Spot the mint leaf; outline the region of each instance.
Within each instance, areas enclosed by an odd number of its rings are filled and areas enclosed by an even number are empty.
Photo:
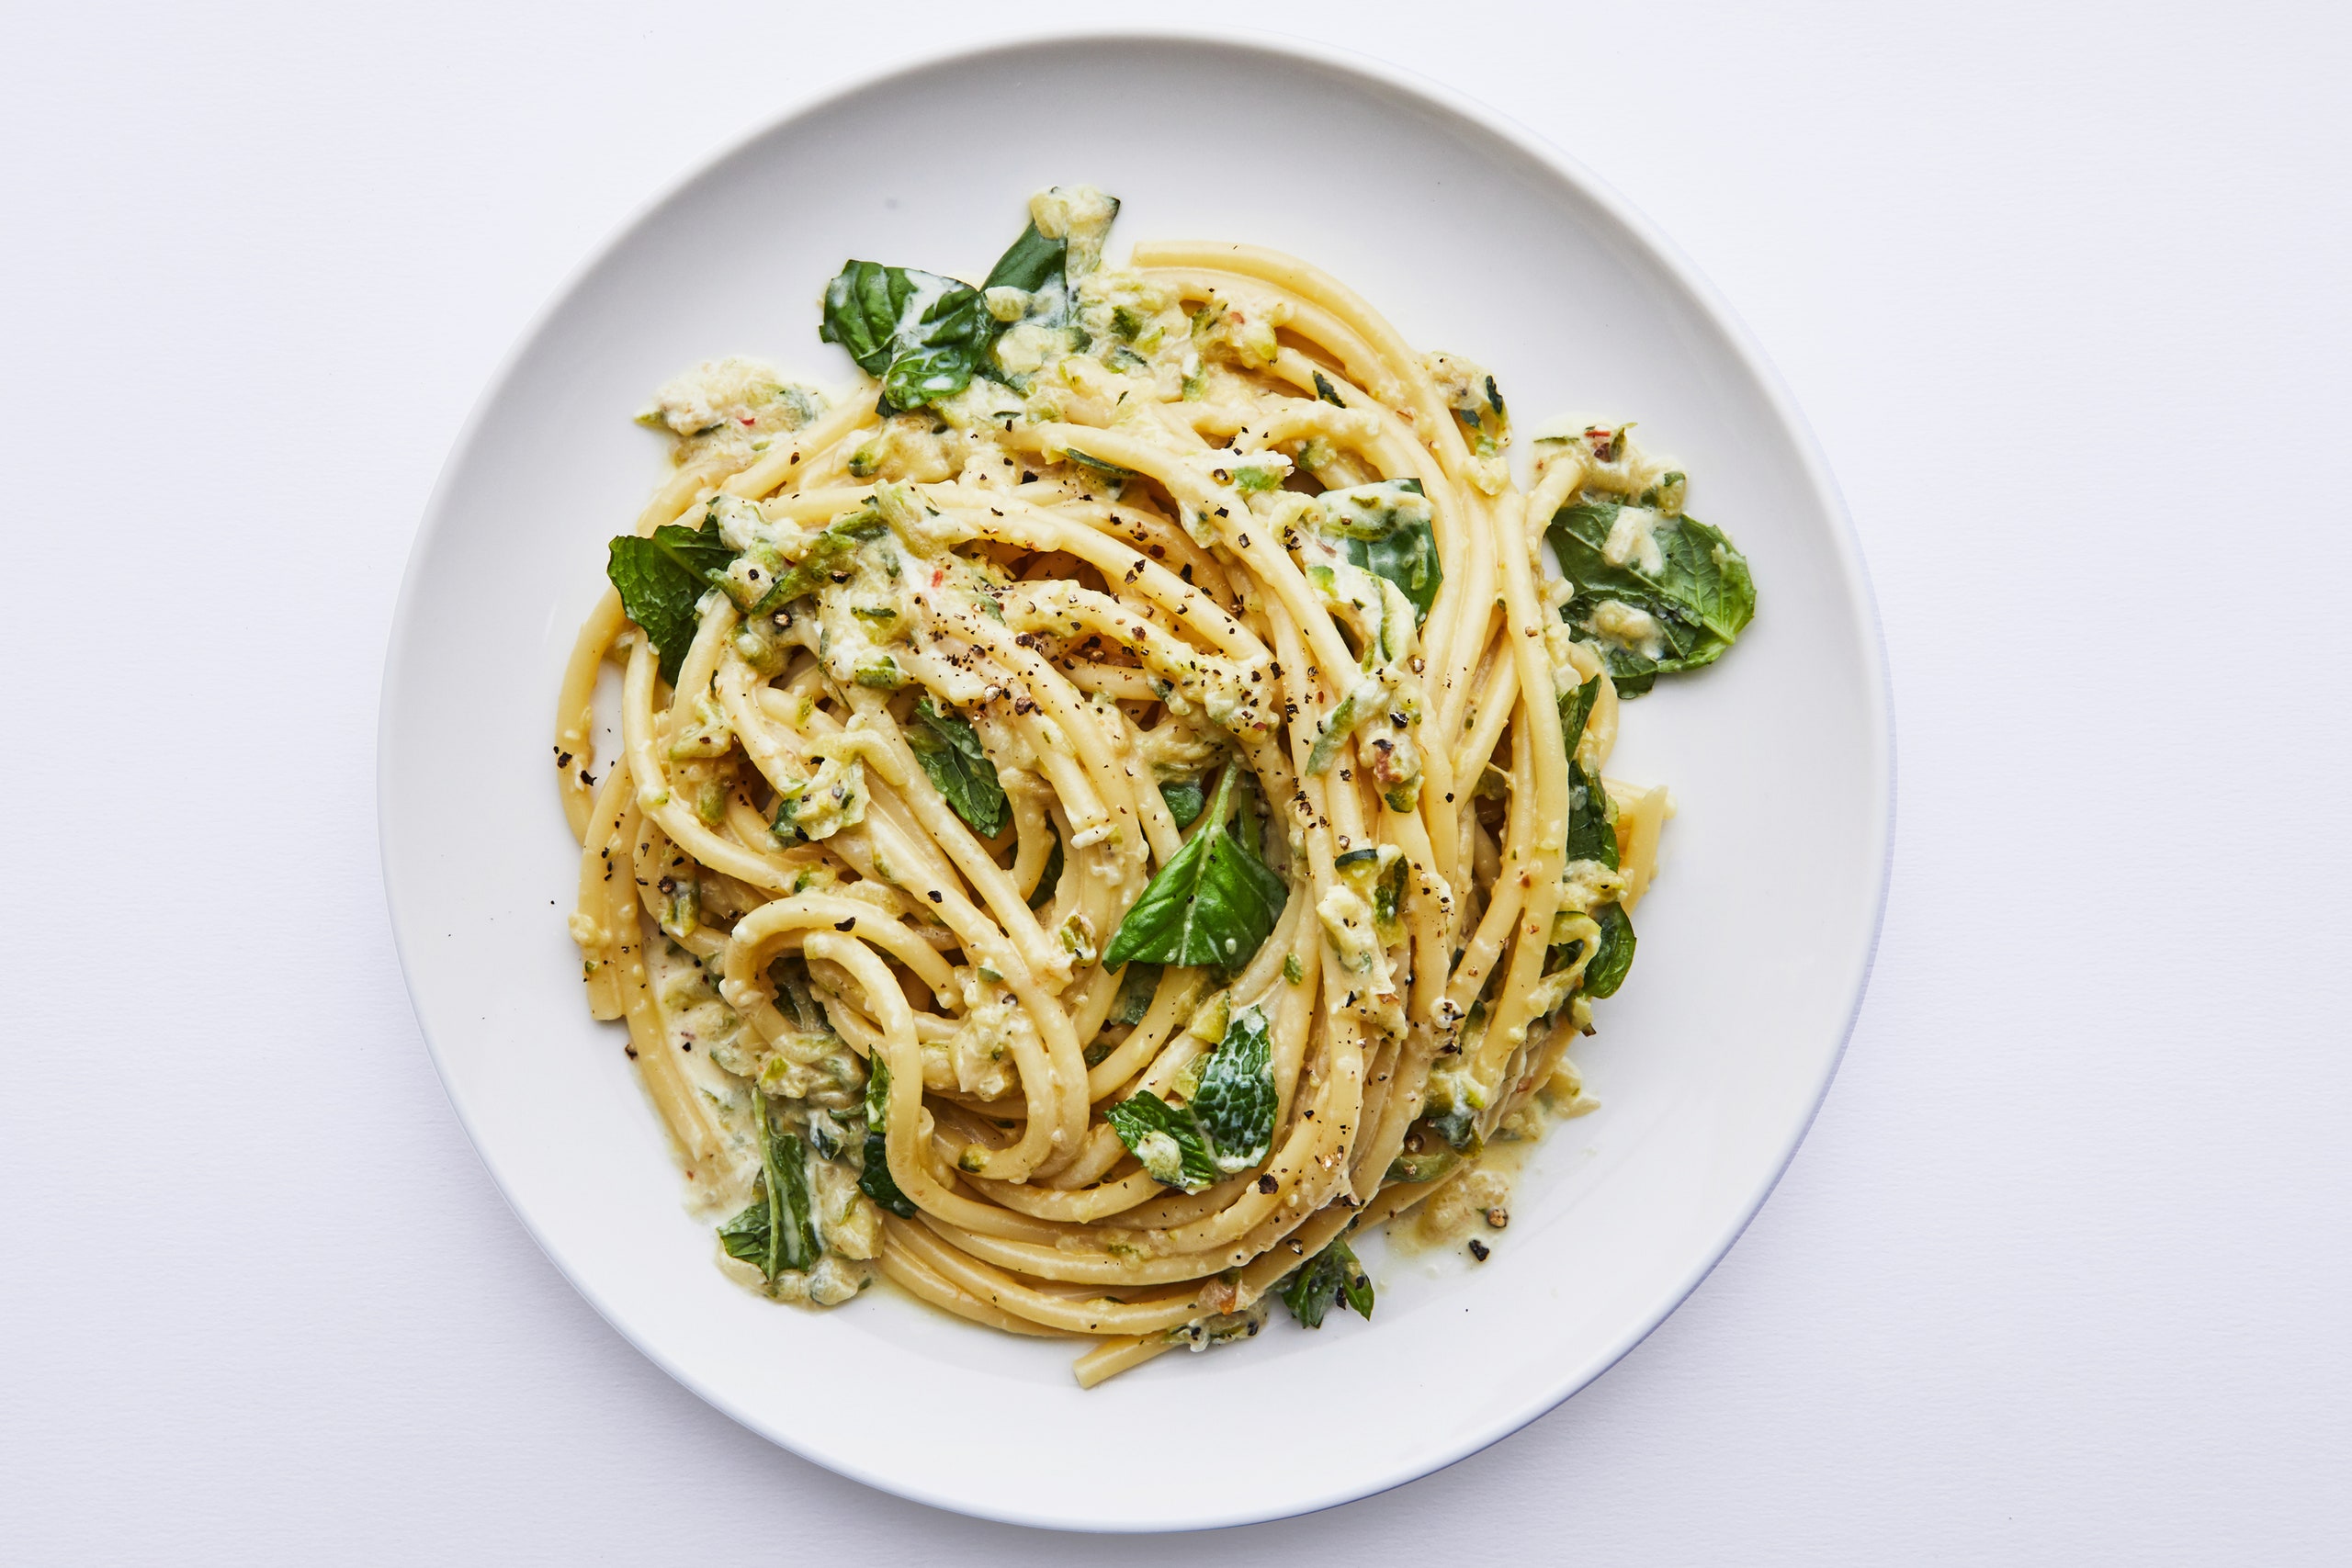
[[[698,602],[718,576],[722,576],[737,554],[720,539],[717,523],[707,516],[700,530],[665,524],[650,536],[620,536],[609,541],[607,576],[620,596],[625,612],[645,634],[659,655],[662,677],[674,685],[683,661],[699,626]]]
[[[1654,654],[1598,637],[1621,696],[1634,697],[1650,691],[1657,676],[1699,668],[1718,660],[1752,619],[1758,598],[1748,565],[1722,531],[1686,516],[1658,516],[1649,534],[1657,547],[1657,565],[1645,570],[1638,558],[1620,566],[1605,558],[1606,545],[1626,506],[1623,502],[1580,500],[1556,512],[1547,531],[1566,577],[1576,585],[1577,594],[1562,611],[1563,619],[1592,635],[1595,613],[1612,601],[1646,614],[1659,624],[1658,645]]]
[[[1110,1108],[1105,1117],[1122,1141],[1155,1179],[1193,1193],[1216,1182],[1219,1171],[1194,1118],[1187,1111],[1171,1106],[1146,1089]]]
[[[959,816],[983,838],[995,838],[1010,820],[1010,807],[996,768],[986,754],[973,726],[954,713],[939,709],[928,695],[919,701],[904,736],[928,777]]]
[[[1246,966],[1272,929],[1288,898],[1288,886],[1243,840],[1227,831],[1234,789],[1242,770],[1238,762],[1227,765],[1206,822],[1153,877],[1122,921],[1101,962],[1114,970],[1136,958],[1161,964],[1217,964],[1230,970]]]
[[[1342,552],[1351,563],[1395,583],[1415,607],[1417,624],[1426,620],[1443,577],[1431,527],[1431,509],[1418,479],[1405,479],[1326,491],[1319,498],[1327,530],[1340,536]]]
[[[878,1053],[868,1058],[868,1078],[864,1097],[867,1126],[862,1148],[863,1166],[857,1185],[860,1190],[883,1208],[903,1218],[914,1218],[917,1208],[897,1185],[888,1165],[886,1131],[889,1078],[887,1062]]]
[[[1607,902],[1591,912],[1600,930],[1595,954],[1581,976],[1581,987],[1590,998],[1609,998],[1618,990],[1628,973],[1634,957],[1636,940],[1630,918],[1617,902]]]
[[[1278,1103],[1271,1059],[1269,1018],[1255,1006],[1237,1009],[1230,1013],[1223,1040],[1202,1069],[1189,1106],[1210,1146],[1216,1169],[1225,1175],[1235,1174],[1261,1163],[1270,1148]]]
[[[995,333],[980,291],[956,280],[922,271],[853,260],[827,285],[820,340],[842,344],[861,367],[882,380],[881,411],[884,414],[943,400],[965,389]]]
[[[1173,1107],[1150,1091],[1140,1091],[1105,1113],[1116,1133],[1155,1179],[1191,1192],[1263,1162],[1270,1148],[1279,1103],[1272,1075],[1269,1021],[1261,1008],[1247,1007],[1231,1011],[1222,1041],[1203,1064],[1190,1104]]]
[[[1369,1321],[1373,1314],[1375,1292],[1357,1258],[1343,1240],[1336,1239],[1276,1287],[1286,1307],[1304,1328],[1319,1328],[1329,1308],[1343,1303]]]

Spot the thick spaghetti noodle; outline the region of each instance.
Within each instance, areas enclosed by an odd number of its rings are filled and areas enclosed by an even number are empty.
[[[1341,1301],[1370,1315],[1373,1292],[1344,1238],[1444,1190],[1456,1212],[1499,1202],[1480,1148],[1589,1107],[1566,1052],[1632,962],[1632,912],[1653,877],[1667,792],[1601,780],[1625,694],[1720,654],[1753,607],[1745,565],[1720,534],[1681,514],[1684,481],[1610,427],[1540,441],[1532,493],[1510,481],[1506,407],[1491,376],[1460,359],[1415,354],[1360,298],[1293,259],[1236,244],[1145,244],[1124,269],[1100,265],[1114,202],[1083,188],[1048,191],[986,286],[853,262],[827,292],[823,327],[876,379],[837,403],[745,359],[709,365],[666,388],[646,419],[677,436],[677,472],[610,551],[613,583],[581,634],[560,695],[556,761],[582,855],[574,931],[594,1016],[626,1021],[629,1048],[735,1276],[775,1297],[830,1306],[881,1275],[955,1314],[1013,1333],[1086,1339],[1078,1376],[1089,1385],[1168,1348],[1255,1334],[1276,1298],[1311,1325]],[[620,758],[592,778],[594,688],[607,661],[620,664]],[[1544,571],[1545,525],[1573,580]]]

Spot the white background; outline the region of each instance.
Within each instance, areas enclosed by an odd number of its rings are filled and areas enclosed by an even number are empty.
[[[1647,210],[1714,280],[1775,356],[1843,481],[1880,593],[1899,719],[1899,844],[1877,971],[1841,1074],[1780,1191],[1708,1283],[1617,1370],[1522,1434],[1433,1478],[1320,1517],[1193,1539],[1100,1542],[960,1520],[842,1482],[744,1433],[670,1382],[605,1326],[528,1242],[464,1139],[417,1036],[389,943],[374,833],[375,703],[391,606],[416,518],[470,401],[541,301],[633,209],[709,152],[830,86],[989,30],[984,6],[705,4],[669,22],[659,6],[8,7],[0,51],[0,567],[7,881],[0,914],[0,1558],[32,1562],[859,1561],[1414,1562],[1446,1556],[1612,1562],[2343,1562],[2352,1542],[2352,1061],[2346,646],[2352,28],[2314,7],[1187,5],[1182,12],[1344,41],[1484,97],[1571,152]],[[1083,20],[1092,7],[1026,0],[1017,25]]]

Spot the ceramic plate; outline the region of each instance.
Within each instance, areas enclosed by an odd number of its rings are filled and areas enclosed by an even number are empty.
[[[1729,312],[1642,220],[1570,160],[1491,112],[1387,68],[1287,42],[1117,36],[1033,41],[932,62],[808,107],[708,164],[629,225],[562,291],[495,378],[457,445],[417,538],[397,615],[383,698],[379,787],[385,875],[408,986],[440,1072],[487,1165],[546,1252],[621,1333],[712,1405],[801,1455],[874,1485],[942,1506],[1025,1524],[1118,1530],[1199,1528],[1292,1516],[1402,1483],[1496,1441],[1572,1394],[1653,1329],[1723,1255],[1774,1184],[1825,1092],[1866,983],[1890,845],[1891,729],[1881,650],[1862,567],[1832,483],[1789,399]],[[1527,1163],[1492,1260],[1368,1249],[1379,1309],[1308,1335],[1281,1318],[1255,1342],[1161,1359],[1091,1393],[1075,1386],[1066,1345],[1003,1337],[936,1314],[886,1288],[825,1314],[777,1307],[721,1279],[614,1026],[587,1019],[565,923],[577,864],[549,774],[553,695],[577,624],[601,589],[605,538],[627,528],[666,464],[661,441],[629,423],[654,386],[702,358],[751,352],[829,383],[851,379],[848,359],[815,336],[820,288],[850,255],[978,276],[1021,223],[1032,190],[1082,181],[1123,198],[1112,254],[1143,236],[1249,241],[1304,256],[1362,292],[1419,348],[1463,353],[1494,370],[1525,431],[1549,412],[1639,420],[1645,441],[1690,472],[1692,511],[1730,531],[1754,564],[1761,611],[1727,659],[1629,707],[1612,775],[1669,782],[1679,804],[1631,978],[1577,1055],[1603,1108],[1557,1128]]]

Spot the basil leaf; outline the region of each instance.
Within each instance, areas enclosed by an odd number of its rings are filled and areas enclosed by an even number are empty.
[[[830,1161],[837,1157],[846,1145],[847,1135],[845,1129],[826,1110],[811,1108],[806,1114],[806,1124],[809,1143],[818,1158]]]
[[[1572,761],[1600,694],[1600,682],[1596,678],[1586,681],[1580,685],[1558,697],[1557,705],[1565,750]]]
[[[622,536],[609,541],[607,576],[621,598],[625,613],[642,630],[659,654],[662,677],[673,684],[701,620],[696,605],[716,577],[723,575],[737,553],[721,541],[716,522],[707,517],[701,530],[666,524],[650,536]]]
[[[768,1123],[767,1100],[755,1089],[752,1093],[756,1120],[764,1136],[762,1173],[755,1179],[753,1201],[718,1230],[728,1255],[760,1268],[772,1295],[782,1272],[808,1270],[817,1262],[820,1247],[811,1216],[805,1147],[797,1134],[775,1133]]]
[[[1271,1059],[1270,1025],[1264,1010],[1253,1006],[1232,1010],[1221,1043],[1200,1071],[1197,1089],[1188,1105],[1209,1145],[1217,1171],[1231,1176],[1262,1162],[1271,1145],[1278,1103]]]
[[[1343,1303],[1369,1321],[1373,1314],[1375,1292],[1356,1257],[1343,1240],[1336,1238],[1313,1258],[1290,1274],[1277,1288],[1286,1307],[1304,1328],[1319,1328],[1329,1308]]]
[[[965,389],[995,333],[981,292],[954,279],[917,270],[853,260],[828,284],[820,340],[842,344],[861,367],[882,380],[881,411],[884,414],[943,400]]]
[[[1655,563],[1645,564],[1639,555],[1621,566],[1606,559],[1606,546],[1627,507],[1622,502],[1581,500],[1556,512],[1547,532],[1565,574],[1577,592],[1562,612],[1564,619],[1599,638],[1621,696],[1635,697],[1650,690],[1657,676],[1702,667],[1720,658],[1753,617],[1758,598],[1748,564],[1720,530],[1687,516],[1658,516],[1647,530],[1657,549]],[[1619,643],[1594,631],[1594,617],[1611,601],[1641,612],[1658,623],[1656,654]]]
[[[1179,829],[1189,828],[1205,807],[1205,794],[1197,781],[1172,781],[1159,784],[1159,792]]]
[[[928,777],[959,816],[983,838],[995,838],[1010,821],[1010,809],[994,764],[988,759],[973,726],[951,711],[942,712],[927,695],[917,705],[904,736]]]
[[[1612,900],[1592,910],[1592,917],[1601,929],[1594,957],[1584,971],[1581,988],[1591,998],[1607,998],[1616,993],[1626,976],[1634,961],[1636,941],[1631,919],[1618,903]]]
[[[1065,867],[1065,854],[1057,829],[1048,823],[1048,830],[1053,836],[1053,841],[1046,863],[1042,870],[1037,886],[1028,900],[1029,907],[1035,909],[1042,907],[1054,897]]]
[[[1572,760],[1568,763],[1570,788],[1570,811],[1564,853],[1566,861],[1594,860],[1614,870],[1619,866],[1619,853],[1612,819],[1614,812],[1600,779]]]
[[[1101,962],[1113,970],[1136,958],[1161,964],[1216,964],[1233,970],[1246,965],[1272,930],[1288,898],[1288,886],[1244,840],[1227,830],[1233,791],[1241,771],[1238,762],[1228,764],[1206,821],[1150,881],[1123,919]]]
[[[1008,286],[1033,292],[1042,289],[1048,280],[1059,278],[1065,270],[1068,243],[1067,239],[1047,239],[1041,235],[1033,220],[994,265],[982,286],[984,289]]]
[[[1109,1021],[1132,1025],[1139,1023],[1148,1013],[1155,998],[1163,970],[1159,964],[1138,963],[1128,965]]]
[[[1393,582],[1415,606],[1417,624],[1425,621],[1443,578],[1431,525],[1431,507],[1417,479],[1382,481],[1326,491],[1319,498],[1327,529],[1340,536],[1342,553],[1351,564]]]
[[[1170,1105],[1146,1089],[1110,1108],[1105,1116],[1120,1138],[1154,1179],[1189,1192],[1199,1191],[1216,1181],[1218,1172],[1204,1138],[1192,1114]]]
[[[886,1133],[889,1080],[888,1064],[878,1053],[868,1058],[869,1075],[864,1097],[867,1126],[863,1145],[863,1166],[857,1185],[860,1190],[884,1209],[902,1218],[915,1218],[916,1207],[897,1185],[888,1166]]]
[[[1319,400],[1342,408],[1346,406],[1333,384],[1319,371],[1315,371],[1312,379]]]

